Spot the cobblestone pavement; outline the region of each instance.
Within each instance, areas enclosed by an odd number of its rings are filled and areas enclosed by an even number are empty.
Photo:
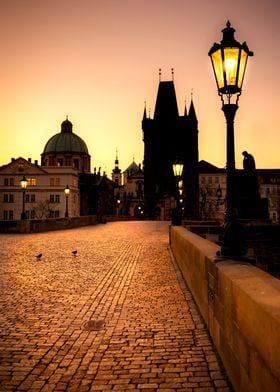
[[[232,391],[191,296],[171,256],[168,246],[168,224],[164,222],[146,222],[117,222],[69,230],[25,235],[0,235],[1,244],[0,253],[0,391],[105,391],[109,390],[180,391]],[[42,252],[41,260],[34,256]],[[76,248],[77,256],[71,255]]]

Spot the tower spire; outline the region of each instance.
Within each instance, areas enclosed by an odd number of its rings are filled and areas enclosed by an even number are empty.
[[[160,67],[159,69],[159,82],[161,82],[161,71],[162,71]]]
[[[173,82],[174,80],[174,68],[171,68],[172,80]]]
[[[144,109],[143,120],[147,119],[146,103],[146,99],[144,102]]]
[[[115,163],[118,164],[119,163],[118,158],[118,150],[116,147],[116,156]]]
[[[187,116],[187,110],[186,103],[186,99],[184,102],[185,105],[184,110],[184,116]]]

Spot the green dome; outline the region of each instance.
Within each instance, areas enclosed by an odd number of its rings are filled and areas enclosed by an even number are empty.
[[[72,132],[72,123],[67,119],[61,123],[61,132],[56,134],[50,138],[46,144],[44,149],[43,154],[48,153],[73,152],[77,153],[88,154],[87,144],[79,136]]]

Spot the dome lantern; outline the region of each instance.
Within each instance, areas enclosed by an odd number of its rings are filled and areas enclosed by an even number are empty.
[[[66,117],[66,121],[65,119],[61,124],[61,133],[72,133],[72,129],[73,127],[72,123],[68,120],[68,117]]]

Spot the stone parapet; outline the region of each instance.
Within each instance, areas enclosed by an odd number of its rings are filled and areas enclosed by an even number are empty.
[[[216,260],[216,253],[218,246],[181,227],[170,226],[170,244],[173,254],[192,293],[212,337],[213,341],[236,391],[249,392],[280,391],[280,281],[263,271],[245,262],[229,260]]]

